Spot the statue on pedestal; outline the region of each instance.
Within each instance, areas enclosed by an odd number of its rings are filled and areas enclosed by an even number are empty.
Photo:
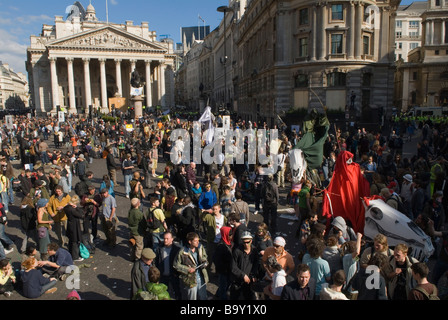
[[[143,87],[144,83],[137,70],[135,68],[131,75],[131,80],[130,82],[132,87],[137,88]]]

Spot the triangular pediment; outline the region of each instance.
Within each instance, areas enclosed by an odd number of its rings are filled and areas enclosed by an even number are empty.
[[[168,50],[158,44],[137,36],[126,31],[112,26],[106,26],[104,27],[98,28],[79,33],[71,36],[56,40],[46,45],[50,48],[60,48],[64,47],[77,48],[129,49],[143,50],[165,52]]]

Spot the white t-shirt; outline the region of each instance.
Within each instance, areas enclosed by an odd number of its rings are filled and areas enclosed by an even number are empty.
[[[221,215],[220,218],[217,218],[215,215],[216,227],[215,234],[215,238],[214,242],[218,244],[221,239],[221,235],[220,230],[224,225],[224,215]]]
[[[273,274],[271,286],[271,292],[276,296],[281,296],[281,295],[284,285],[286,285],[287,281],[286,280],[286,273],[282,268],[281,270]]]

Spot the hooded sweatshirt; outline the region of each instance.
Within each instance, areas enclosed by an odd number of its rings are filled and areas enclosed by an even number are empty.
[[[331,224],[336,227],[340,230],[342,231],[342,238],[341,236],[338,240],[340,245],[348,241],[352,240],[356,240],[356,236],[354,232],[351,228],[347,226],[346,222],[343,217],[339,216],[338,216],[333,219],[333,220]]]
[[[221,241],[218,245],[214,257],[214,261],[216,268],[216,272],[219,274],[225,274],[229,275],[231,270],[232,255],[231,246],[231,242],[230,235],[231,227],[224,226],[220,228],[221,237]]]

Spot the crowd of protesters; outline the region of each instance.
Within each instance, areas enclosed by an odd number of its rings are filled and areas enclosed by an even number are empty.
[[[69,265],[83,260],[78,244],[83,243],[92,251],[104,232],[104,246],[116,247],[117,210],[128,212],[130,259],[134,264],[131,271],[131,299],[174,299],[178,300],[235,299],[307,300],[322,299],[396,300],[425,299],[425,295],[445,297],[444,286],[435,287],[448,269],[448,240],[445,227],[445,210],[448,199],[445,194],[448,150],[448,134],[441,122],[429,119],[396,121],[388,136],[362,128],[344,132],[339,129],[331,131],[324,146],[324,158],[318,173],[323,186],[318,188],[306,175],[299,183],[292,183],[288,152],[301,140],[302,132],[281,127],[279,136],[278,169],[275,174],[263,175],[261,165],[249,164],[246,144],[244,164],[230,163],[227,158],[219,164],[172,161],[187,147],[182,140],[170,141],[170,132],[181,127],[191,133],[193,142],[193,122],[180,117],[156,117],[146,114],[138,120],[72,117],[60,124],[57,118],[38,118],[16,117],[12,128],[2,127],[0,159],[3,171],[1,177],[2,217],[5,223],[17,196],[21,201],[20,214],[23,238],[20,250],[24,256],[23,275],[34,275],[33,281],[40,281],[34,269],[48,276],[39,293],[30,292],[30,298],[54,290],[55,279],[63,280],[70,271]],[[416,222],[431,238],[436,248],[434,269],[428,270],[428,261],[415,261],[406,243],[389,249],[386,236],[380,234],[374,239],[367,240],[359,233],[350,232],[350,221],[333,220],[328,231],[320,214],[319,195],[332,178],[338,152],[349,150],[371,186],[371,194],[383,197],[384,201]],[[300,248],[299,252],[288,252],[277,222],[279,204],[293,207],[296,215],[296,240]],[[17,281],[7,262],[7,255],[15,249],[7,234],[7,223],[1,226],[0,258],[7,281],[0,283],[0,291],[9,297]],[[93,161],[103,161],[108,167],[100,186],[94,185],[89,165]],[[381,284],[377,290],[366,287],[367,267],[375,265]],[[129,207],[117,208],[115,189],[119,184],[123,184]],[[269,129],[267,125],[238,120],[232,123],[233,128]],[[211,298],[205,287],[212,274],[219,278],[217,293]],[[417,143],[417,153],[410,158],[403,158],[403,148],[406,143]],[[252,214],[262,214],[264,222],[253,225],[249,208],[253,203],[255,210]],[[215,125],[221,125],[222,118],[218,117]],[[15,171],[12,164],[21,162]]]

